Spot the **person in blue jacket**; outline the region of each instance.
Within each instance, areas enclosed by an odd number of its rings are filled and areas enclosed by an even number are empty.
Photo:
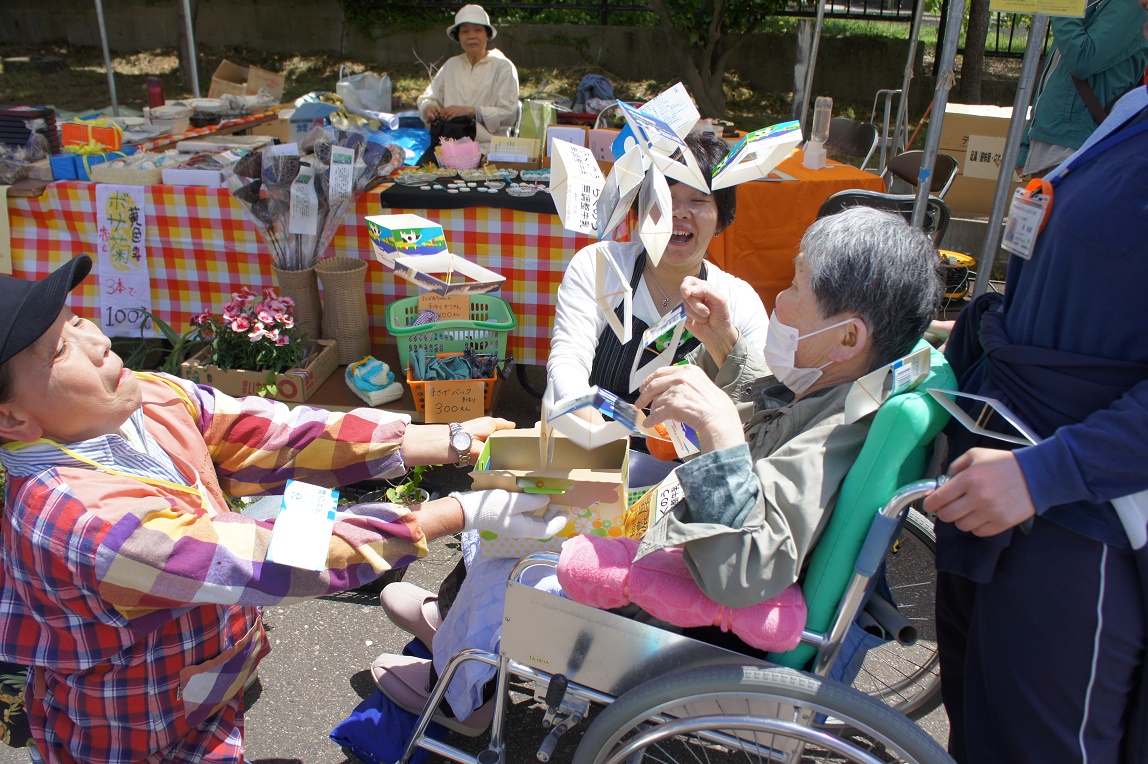
[[[1148,60],[1148,42],[1140,33],[1148,17],[1135,0],[1089,0],[1083,18],[1053,17],[1050,22],[1053,44],[1039,82],[1027,133],[1018,156],[1018,172],[1023,175],[1041,175],[1057,166],[1083,143],[1101,122],[1092,111],[1107,108],[1144,78]],[[1090,110],[1084,92],[1094,96],[1094,106]]]
[[[1039,442],[1024,448],[950,429],[953,455],[949,481],[926,499],[925,509],[938,515],[937,621],[943,697],[951,725],[950,750],[959,763],[1087,762],[1091,764],[1148,761],[1148,693],[1145,670],[1148,599],[1148,495],[1136,495],[1148,489],[1148,333],[1143,329],[1148,253],[1148,90],[1142,86],[1122,97],[1107,120],[1073,157],[1048,177],[1052,201],[1030,259],[1011,258],[1005,294],[978,297],[959,317],[946,351],[964,391],[997,399],[1033,430]]]

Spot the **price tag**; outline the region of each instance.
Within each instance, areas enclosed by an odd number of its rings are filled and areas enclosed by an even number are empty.
[[[1047,198],[1042,195],[1029,195],[1022,189],[1016,189],[1010,207],[1007,224],[1000,243],[1002,248],[1025,259],[1031,258],[1047,207]]]
[[[425,416],[426,423],[451,423],[484,416],[484,386],[482,380],[425,382],[426,395]]]
[[[470,320],[470,296],[465,294],[453,294],[441,295],[427,292],[419,293],[418,306],[420,311],[430,309],[439,314],[441,320]]]

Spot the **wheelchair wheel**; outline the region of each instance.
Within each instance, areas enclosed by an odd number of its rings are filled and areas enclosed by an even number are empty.
[[[603,710],[587,729],[573,758],[574,764],[621,764],[685,762],[712,762],[716,764],[739,762],[918,762],[922,764],[951,764],[952,760],[922,729],[884,704],[835,682],[785,668],[729,665],[706,667],[655,679],[629,691]],[[841,720],[849,730],[836,732],[811,726],[810,719],[819,712]]]
[[[932,522],[917,510],[911,508],[900,536],[886,559],[886,575],[894,599],[900,611],[917,630],[917,642],[907,646],[891,641],[869,651],[852,686],[870,696],[878,699],[912,719],[918,719],[930,713],[941,704],[939,665],[935,625],[936,537]]]

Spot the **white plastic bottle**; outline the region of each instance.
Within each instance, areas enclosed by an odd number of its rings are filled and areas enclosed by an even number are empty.
[[[828,97],[818,97],[815,102],[813,121],[810,140],[805,146],[803,164],[806,168],[815,170],[824,168],[826,164],[826,154],[824,146],[828,139],[830,122],[832,113],[832,99]]]

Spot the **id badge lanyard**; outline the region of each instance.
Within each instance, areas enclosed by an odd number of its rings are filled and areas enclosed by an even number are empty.
[[[1069,174],[1106,151],[1148,130],[1148,119],[1130,128],[1118,129],[1085,149],[1076,153],[1062,166],[1045,177],[1031,180],[1026,187],[1015,192],[1009,211],[1009,220],[1002,238],[1001,247],[1028,260],[1034,251],[1036,240],[1047,222],[1049,213],[1053,205],[1055,189]]]

